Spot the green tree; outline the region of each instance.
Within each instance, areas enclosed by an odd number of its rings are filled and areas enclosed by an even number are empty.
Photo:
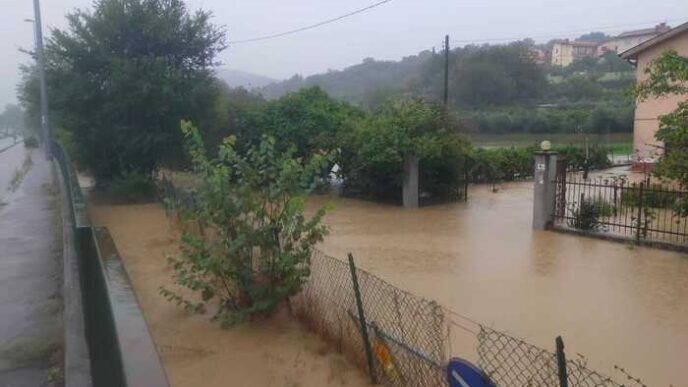
[[[189,12],[181,0],[96,0],[92,12],[79,10],[68,15],[69,28],[54,30],[46,45],[47,72],[52,109],[56,112],[52,123],[71,132],[76,142],[77,157],[100,179],[110,180],[132,171],[148,172],[161,163],[181,163],[182,137],[176,128],[181,118],[203,121],[206,116],[212,115],[217,91],[211,70],[217,53],[225,48],[225,31],[210,23],[211,13],[204,11]]]
[[[24,113],[20,107],[16,105],[12,104],[7,104],[4,109],[4,110],[0,115],[0,132],[13,133],[18,134],[22,132],[24,127]]]
[[[202,121],[199,121],[199,126],[204,128],[203,138],[209,151],[214,154],[225,137],[234,135],[242,139],[246,139],[250,138],[259,139],[255,130],[256,117],[259,117],[266,103],[262,96],[250,92],[243,87],[231,88],[223,82],[218,81],[217,86],[219,90],[218,97],[215,101],[214,113]]]
[[[295,157],[293,151],[279,152],[273,138],[264,137],[258,145],[241,154],[234,148],[235,138],[229,137],[223,141],[216,158],[209,158],[199,132],[188,122],[182,122],[182,131],[186,137],[192,164],[200,182],[196,192],[196,206],[190,214],[192,218],[202,224],[208,237],[188,232],[183,234],[181,257],[170,259],[177,285],[200,293],[200,300],[184,296],[172,290],[161,288],[162,295],[192,311],[203,312],[210,305],[216,309],[215,318],[225,327],[255,315],[268,315],[291,296],[297,293],[309,274],[309,262],[314,247],[327,234],[327,228],[321,223],[327,207],[322,207],[309,219],[304,213],[305,197],[316,185],[323,168],[329,164],[328,155],[319,154],[309,157],[307,162]]]
[[[658,163],[655,172],[659,176],[675,180],[684,186],[688,186],[688,101],[684,100],[680,102],[674,111],[661,117],[659,129],[656,134],[656,139],[663,143],[663,154]],[[640,100],[653,97],[660,98],[669,95],[688,95],[688,57],[679,55],[676,51],[671,50],[664,53],[650,64],[645,71],[647,79],[636,86],[635,94]],[[684,202],[682,208],[683,215],[688,215],[688,203]]]
[[[583,41],[598,42],[602,42],[612,37],[608,35],[603,32],[591,32],[582,35],[576,40]]]
[[[457,51],[457,58],[452,67],[452,76],[450,81],[452,94],[458,106],[469,107],[481,107],[511,104],[532,100],[542,95],[547,86],[545,74],[542,68],[535,63],[527,45],[520,43],[515,43],[510,45],[498,46],[470,47]]]
[[[345,102],[334,100],[318,87],[303,88],[297,92],[288,94],[265,105],[249,124],[242,136],[255,143],[262,135],[268,135],[274,137],[283,149],[294,147],[296,154],[301,157],[306,157],[320,150],[333,150],[339,147],[339,137],[341,133],[351,130],[354,122],[363,116],[363,112]]]
[[[21,65],[19,69],[21,75],[21,79],[17,87],[17,96],[24,113],[24,125],[28,132],[36,136],[40,133],[41,124],[40,119],[40,96],[39,79],[36,66],[25,65]]]
[[[401,184],[403,176],[403,162],[405,157],[412,155],[419,158],[420,163],[421,190],[433,194],[437,193],[436,187],[444,187],[444,194],[452,197],[461,176],[464,157],[469,147],[469,141],[460,134],[457,120],[446,116],[441,106],[416,99],[403,98],[387,103],[378,114],[359,121],[354,131],[350,132],[343,141],[339,161],[346,192],[351,195],[359,195],[385,200],[398,201],[401,197]]]

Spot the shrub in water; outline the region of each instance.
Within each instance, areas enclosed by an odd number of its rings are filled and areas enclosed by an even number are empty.
[[[155,186],[150,174],[138,171],[131,171],[129,172],[124,172],[121,176],[114,179],[110,184],[110,192],[118,199],[127,202],[139,202],[151,200],[153,198],[155,190]]]
[[[604,226],[599,219],[603,214],[600,206],[598,206],[594,201],[583,200],[580,204],[572,203],[570,207],[571,218],[567,221],[570,227],[584,231],[604,231]]]
[[[228,138],[220,145],[217,158],[209,159],[198,130],[185,121],[182,126],[194,168],[200,180],[195,196],[195,210],[186,214],[202,226],[199,233],[185,232],[182,239],[181,256],[169,258],[177,285],[199,293],[196,297],[161,287],[161,295],[190,311],[203,313],[210,305],[215,311],[214,318],[224,326],[229,326],[255,315],[269,315],[282,303],[300,290],[302,284],[310,274],[309,264],[313,248],[327,234],[327,228],[321,222],[327,209],[323,206],[310,218],[305,216],[305,195],[318,185],[319,179],[331,161],[329,155],[315,154],[306,161],[294,155],[294,151],[279,152],[272,138],[263,138],[259,145],[251,147],[241,154],[236,151],[234,138]]]

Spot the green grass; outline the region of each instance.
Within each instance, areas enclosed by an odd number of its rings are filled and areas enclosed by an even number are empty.
[[[533,145],[538,146],[544,140],[549,140],[553,146],[580,145],[584,145],[584,137],[579,134],[530,134],[518,133],[516,134],[470,134],[469,137],[476,146],[484,148],[495,148],[524,147]],[[633,153],[633,133],[614,133],[606,135],[593,134],[587,135],[589,144],[596,144],[610,147],[614,154],[629,154]]]

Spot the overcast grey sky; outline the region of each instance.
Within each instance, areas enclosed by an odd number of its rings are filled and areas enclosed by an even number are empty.
[[[434,46],[439,49],[444,35],[448,33],[455,45],[463,45],[467,41],[479,42],[532,37],[541,42],[556,37],[573,37],[592,30],[600,30],[611,33],[652,26],[660,21],[668,21],[672,26],[688,20],[688,0],[393,0],[367,12],[312,30],[277,39],[231,46],[220,55],[225,67],[248,71],[276,78],[286,78],[296,73],[306,75],[356,64],[366,57],[381,59],[397,59]],[[334,17],[373,4],[376,0],[188,0],[190,9],[202,8],[212,10],[217,24],[226,26],[229,40],[240,40],[296,28]],[[0,107],[15,101],[15,86],[19,79],[18,65],[29,61],[28,56],[19,52],[18,47],[31,48],[33,44],[32,26],[23,19],[33,18],[32,0],[0,0],[0,73]],[[75,8],[90,8],[93,0],[42,0],[43,22],[46,29],[65,26],[65,14]]]

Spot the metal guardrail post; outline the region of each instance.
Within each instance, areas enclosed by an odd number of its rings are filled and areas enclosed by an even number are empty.
[[[373,362],[372,349],[368,332],[360,291],[353,255],[349,252],[348,259],[353,285],[357,307],[360,326],[362,339],[363,341],[370,377],[373,384],[377,384],[377,379]]]
[[[563,340],[561,336],[557,336],[555,340],[556,346],[556,354],[558,371],[559,383],[559,387],[568,387],[568,375],[567,370],[566,359],[564,351],[564,345]]]

